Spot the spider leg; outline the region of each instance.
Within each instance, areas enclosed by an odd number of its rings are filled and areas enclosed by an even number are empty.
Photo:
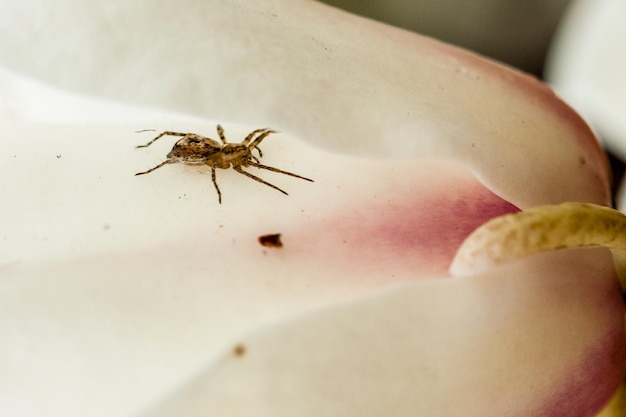
[[[136,172],[135,176],[147,174],[167,164],[174,163],[174,161],[168,159],[154,167],[146,171],[137,173]]]
[[[228,143],[225,137],[224,131],[221,125],[219,124],[217,124],[217,131],[218,135],[222,142],[224,144]]]
[[[263,129],[259,129],[255,130],[248,135],[241,143],[245,145],[247,145],[257,133],[266,132],[273,133],[275,132],[268,128],[261,128]],[[257,145],[251,146],[250,145],[250,150],[255,149],[259,152],[259,157],[263,157],[263,154],[260,148],[258,148],[258,143]]]
[[[240,143],[246,145],[247,145],[252,139],[256,134],[263,132],[269,131],[272,129],[266,128],[260,128],[262,129],[257,129],[248,134],[245,139]]]
[[[260,164],[261,162],[257,157],[251,154],[250,153],[250,158],[252,158],[252,159],[255,163]],[[253,148],[256,149],[258,152],[259,150],[259,157],[263,157],[263,154],[262,154],[260,149],[258,148]]]
[[[293,173],[281,170],[280,169],[264,165],[255,162],[249,161],[248,160],[248,165],[256,167],[261,169],[265,169],[270,171],[279,173],[291,176],[305,180],[312,182],[314,182],[313,180]]]
[[[233,166],[233,169],[238,172],[256,181],[266,185],[277,190],[278,191],[286,195],[288,195],[288,193],[276,186],[267,182],[260,178],[243,170],[240,166]]]
[[[252,142],[248,147],[251,150],[257,148],[261,141],[270,134],[274,133],[278,133],[278,131],[268,129],[264,129],[262,134],[255,138]],[[260,155],[262,156],[261,152]]]
[[[221,196],[221,192],[218,186],[216,179],[216,171],[214,167],[211,167],[212,173],[211,171],[212,181],[214,185],[218,195],[218,199],[220,205],[222,201]]]
[[[164,136],[183,136],[181,137],[187,136],[187,133],[176,132],[170,131],[167,131],[163,132],[146,144],[144,145],[139,145],[135,147],[138,148],[142,148],[150,146],[153,143],[160,138]]]

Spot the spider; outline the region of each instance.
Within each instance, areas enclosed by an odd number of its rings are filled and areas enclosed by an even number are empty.
[[[299,175],[261,164],[258,158],[252,154],[253,149],[258,151],[259,158],[263,156],[261,149],[258,147],[262,140],[270,134],[278,132],[267,128],[253,130],[241,143],[228,143],[225,137],[223,128],[218,123],[217,132],[222,144],[213,139],[196,134],[167,131],[161,133],[146,144],[137,146],[136,148],[144,148],[149,146],[157,140],[164,136],[178,136],[183,137],[176,142],[165,161],[146,171],[135,174],[136,176],[147,174],[167,164],[182,163],[196,165],[207,165],[211,168],[212,180],[218,195],[218,202],[222,202],[221,193],[216,180],[216,168],[228,169],[232,166],[235,171],[272,188],[288,196],[284,190],[248,172],[244,171],[243,167],[251,166],[291,176],[312,182],[313,180]]]

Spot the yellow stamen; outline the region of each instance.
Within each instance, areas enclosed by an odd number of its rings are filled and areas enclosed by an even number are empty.
[[[617,210],[595,204],[570,202],[557,205],[540,206],[516,213],[494,218],[477,229],[465,240],[459,249],[450,267],[451,274],[457,276],[480,273],[494,266],[530,255],[553,250],[580,247],[600,246],[610,249],[613,255],[622,287],[626,289],[626,216]]]

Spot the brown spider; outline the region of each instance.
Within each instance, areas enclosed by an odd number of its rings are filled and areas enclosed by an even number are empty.
[[[312,182],[314,180],[272,167],[260,164],[259,159],[252,154],[252,150],[256,149],[262,158],[262,152],[258,146],[262,140],[270,134],[278,132],[267,128],[254,130],[240,143],[228,143],[225,137],[223,129],[218,123],[217,131],[222,143],[207,137],[192,133],[185,133],[169,131],[163,132],[146,144],[137,146],[137,148],[147,147],[163,136],[179,136],[183,138],[178,140],[168,154],[166,160],[158,165],[146,171],[134,175],[141,175],[149,173],[167,164],[180,163],[198,165],[208,165],[211,169],[213,183],[218,194],[218,200],[221,205],[221,192],[216,181],[216,173],[215,168],[227,169],[231,167],[239,173],[288,195],[284,190],[242,169],[244,167],[251,166],[291,176]],[[258,134],[257,138],[253,137]]]

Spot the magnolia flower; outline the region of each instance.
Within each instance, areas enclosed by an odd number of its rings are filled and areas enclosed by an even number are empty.
[[[2,3],[0,61],[11,69],[77,91],[194,115],[198,120],[139,118],[135,122],[56,126],[15,123],[2,125],[2,217],[0,307],[1,413],[16,416],[168,416],[172,415],[277,416],[386,415],[409,416],[595,416],[616,392],[625,372],[623,300],[610,253],[600,248],[553,251],[511,260],[463,277],[448,272],[460,246],[470,233],[491,219],[548,204],[572,201],[609,205],[607,162],[592,133],[578,116],[536,80],[456,48],[308,1],[199,2],[188,1],[87,3],[69,0],[53,6],[38,0]],[[156,136],[142,128],[192,132],[217,139],[215,123],[222,122],[228,141],[239,142],[252,130],[266,126],[281,130],[262,142],[262,163],[314,179],[314,183],[251,168],[246,169],[288,192],[288,197],[231,170],[216,170],[224,204],[218,204],[208,167],[169,165],[142,177],[133,176],[162,162],[176,139],[161,139],[147,149],[132,149]],[[280,232],[283,248],[260,246],[258,236]]]

